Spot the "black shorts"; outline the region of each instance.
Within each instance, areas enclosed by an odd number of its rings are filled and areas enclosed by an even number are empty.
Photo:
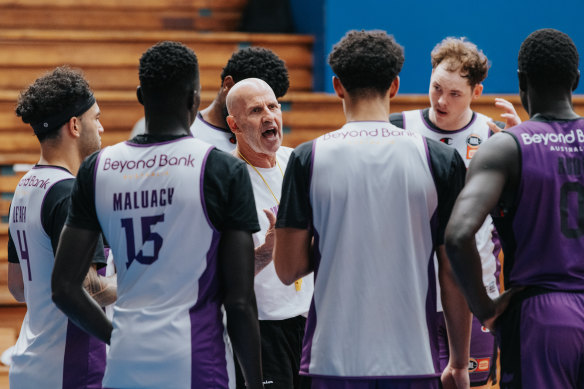
[[[306,319],[300,315],[289,319],[281,320],[259,320],[260,327],[262,362],[264,385],[265,389],[298,389],[307,387],[304,380],[299,377],[299,369],[303,338],[306,324]],[[245,389],[244,381],[238,364],[236,364],[237,389]]]

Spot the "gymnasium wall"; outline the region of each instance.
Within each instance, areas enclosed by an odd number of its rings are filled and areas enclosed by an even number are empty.
[[[579,50],[584,57],[584,30],[581,26],[584,13],[584,0],[529,1],[525,0],[513,0],[469,1],[453,0],[446,1],[412,0],[397,1],[391,0],[290,0],[297,32],[315,34],[314,85],[316,91],[333,92],[331,78],[333,74],[326,61],[326,57],[334,44],[350,29],[382,29],[395,36],[396,40],[405,48],[405,63],[401,75],[400,93],[427,94],[431,69],[429,52],[445,36],[465,36],[485,52],[492,65],[484,85],[484,93],[503,94],[514,94],[518,92],[516,72],[517,66],[517,55],[521,42],[533,31],[540,28],[556,28],[571,36]],[[575,92],[584,95],[584,81]]]

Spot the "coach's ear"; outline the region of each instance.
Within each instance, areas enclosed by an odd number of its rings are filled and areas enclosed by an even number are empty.
[[[399,76],[396,76],[394,80],[392,82],[390,86],[390,96],[389,94],[390,99],[394,97],[395,97],[398,92],[400,84],[400,80]]]
[[[141,86],[138,86],[136,91],[136,95],[138,100],[141,105],[144,105],[142,93],[141,88]]]

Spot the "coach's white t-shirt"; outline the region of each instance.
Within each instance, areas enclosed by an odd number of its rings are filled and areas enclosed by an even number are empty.
[[[314,288],[313,274],[311,274],[291,285],[287,286],[282,283],[275,272],[273,260],[255,277],[255,291],[257,302],[259,320],[282,320],[301,315],[307,315]],[[270,222],[262,209],[268,209],[277,215],[284,172],[292,149],[281,146],[277,152],[277,165],[271,168],[260,168],[256,167],[257,171],[251,166],[247,165],[252,184],[261,231],[253,234],[254,246],[258,247],[265,242],[265,235]],[[267,185],[262,179],[261,175],[266,180]]]

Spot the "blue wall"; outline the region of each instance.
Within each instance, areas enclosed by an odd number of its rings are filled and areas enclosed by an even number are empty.
[[[517,54],[522,41],[533,31],[540,28],[556,28],[571,36],[584,58],[584,0],[527,1],[523,0],[493,0],[486,2],[463,1],[459,0],[440,1],[349,0],[291,0],[297,32],[315,34],[315,90],[333,92],[331,78],[333,74],[326,61],[326,57],[335,43],[350,29],[382,29],[393,35],[405,49],[405,63],[402,71],[400,93],[427,93],[431,69],[430,52],[435,45],[446,36],[465,36],[485,52],[492,65],[484,85],[484,93],[514,94],[518,92],[516,72],[517,66]],[[584,94],[584,80],[575,93]]]

